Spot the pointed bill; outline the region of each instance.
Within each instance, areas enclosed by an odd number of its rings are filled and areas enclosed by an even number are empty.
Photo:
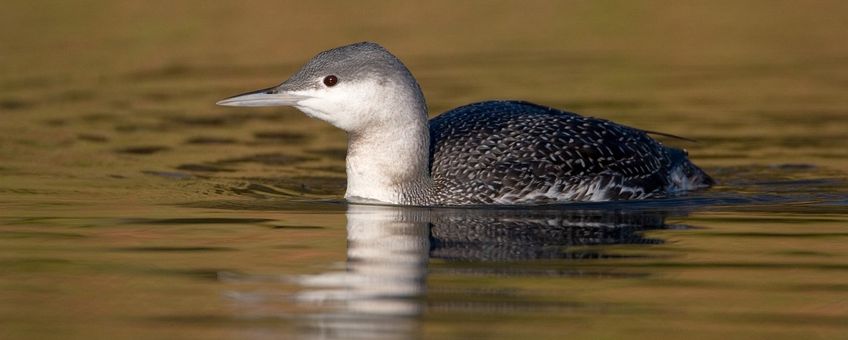
[[[276,86],[269,88],[253,91],[224,99],[216,103],[217,105],[228,106],[266,107],[267,106],[295,106],[299,101],[310,98],[309,96],[299,95],[281,91]]]

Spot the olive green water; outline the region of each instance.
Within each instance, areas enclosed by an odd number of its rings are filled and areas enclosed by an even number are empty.
[[[688,4],[673,2],[441,2],[418,4],[283,2],[279,1],[219,2],[5,1],[0,12],[0,338],[552,338],[839,338],[848,332],[848,23],[848,7],[842,2],[716,2]],[[360,40],[378,41],[404,60],[422,84],[433,114],[473,101],[496,98],[522,99],[695,139],[698,143],[672,140],[720,182],[713,190],[675,199],[514,209],[407,209],[343,204],[345,134],[290,109],[236,109],[213,106],[216,99],[281,82],[308,58],[321,50]]]

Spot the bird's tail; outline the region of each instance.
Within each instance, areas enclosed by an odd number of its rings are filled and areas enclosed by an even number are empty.
[[[686,191],[707,188],[713,186],[715,183],[714,179],[688,159],[688,151],[674,148],[667,148],[672,160],[671,180],[669,184],[669,191]]]

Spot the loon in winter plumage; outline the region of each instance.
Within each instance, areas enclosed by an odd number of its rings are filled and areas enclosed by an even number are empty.
[[[348,133],[347,176],[346,199],[352,202],[429,206],[454,205],[521,204],[656,198],[710,186],[714,183],[707,174],[688,160],[685,151],[665,146],[648,136],[646,131],[522,101],[486,101],[459,107],[428,120],[426,102],[417,81],[399,59],[378,44],[365,42],[332,49],[318,54],[291,77],[280,85],[227,98],[216,104],[228,106],[293,106],[311,117],[326,121]]]

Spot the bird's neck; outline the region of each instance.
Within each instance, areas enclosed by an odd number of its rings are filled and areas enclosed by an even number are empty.
[[[395,110],[407,111],[392,113],[399,119],[383,124],[374,124],[360,131],[349,132],[348,149],[346,169],[347,175],[347,191],[344,198],[354,202],[366,202],[414,205],[430,203],[433,188],[429,165],[429,128],[425,105],[422,100],[421,104],[391,106]]]

